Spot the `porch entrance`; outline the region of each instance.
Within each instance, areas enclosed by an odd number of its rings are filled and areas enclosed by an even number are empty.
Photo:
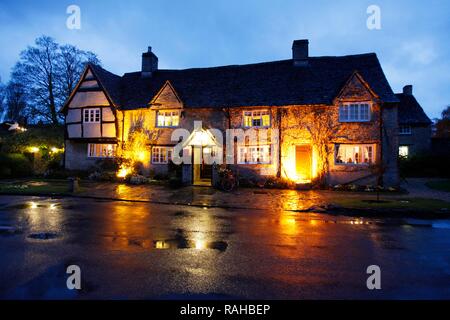
[[[311,180],[312,172],[312,150],[311,145],[300,145],[296,146],[296,173],[299,180],[303,180],[307,181]]]
[[[193,185],[203,185],[210,186],[212,177],[212,165],[205,164],[205,155],[209,150],[211,148],[200,146],[192,146],[193,150],[193,157],[192,161],[193,165]]]
[[[212,173],[213,167],[211,164],[207,164],[211,158],[213,150],[218,145],[213,136],[209,131],[202,128],[198,128],[193,131],[190,137],[186,140],[185,146],[191,150],[192,158],[192,181],[191,179],[193,185],[210,186],[212,185],[212,179],[213,175]]]

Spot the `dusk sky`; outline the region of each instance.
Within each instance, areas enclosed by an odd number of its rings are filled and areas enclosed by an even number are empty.
[[[55,38],[58,43],[69,43],[98,54],[104,68],[119,75],[140,69],[141,54],[150,44],[158,57],[160,68],[170,68],[174,69],[250,63],[287,59],[291,57],[291,47],[293,39],[310,39],[310,56],[342,55],[375,52],[394,91],[399,93],[405,84],[413,84],[414,94],[431,118],[437,117],[445,106],[450,104],[450,17],[450,1],[324,1],[210,0],[158,1],[154,0],[140,1],[19,1],[1,0],[0,5],[0,76],[3,82],[8,82],[10,70],[18,58],[20,51],[33,44],[35,38],[44,34]],[[81,8],[81,30],[71,30],[66,27],[67,7],[73,3]],[[381,8],[381,30],[369,30],[366,25],[368,6],[374,4]]]

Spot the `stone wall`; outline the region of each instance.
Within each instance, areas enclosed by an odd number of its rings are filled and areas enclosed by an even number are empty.
[[[88,147],[88,143],[76,142],[72,140],[65,140],[65,168],[69,170],[79,170],[86,171],[90,169],[91,167],[95,166],[97,159],[87,157]]]
[[[411,126],[411,134],[398,135],[398,141],[399,145],[404,146],[409,146],[409,156],[413,156],[423,154],[429,152],[431,149],[431,126]]]

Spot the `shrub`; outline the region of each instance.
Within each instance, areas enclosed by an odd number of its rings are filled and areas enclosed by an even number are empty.
[[[22,154],[13,153],[11,154],[6,154],[0,153],[0,178],[9,178],[24,177],[33,175],[33,169],[31,161],[27,157]]]
[[[409,158],[399,157],[399,168],[401,177],[450,177],[450,168],[447,166],[450,161],[450,156],[436,156],[432,154],[430,155],[420,155]]]

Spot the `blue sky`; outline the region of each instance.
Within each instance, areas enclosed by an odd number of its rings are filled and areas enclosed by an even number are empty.
[[[291,58],[292,39],[310,39],[310,56],[355,54],[369,52],[376,52],[394,92],[400,92],[405,84],[413,84],[415,95],[430,117],[437,117],[445,106],[450,104],[450,18],[450,1],[337,1],[325,1],[211,0],[201,0],[92,1],[19,1],[1,0],[0,5],[0,75],[4,83],[8,80],[11,68],[17,60],[19,53],[37,37],[44,34],[54,37],[59,43],[69,43],[98,54],[105,68],[117,74],[140,70],[141,54],[149,44],[158,56],[160,68],[184,68],[249,63]],[[81,30],[71,30],[66,27],[66,8],[73,3],[81,8]],[[367,7],[374,4],[381,8],[381,30],[370,30],[366,27]]]

